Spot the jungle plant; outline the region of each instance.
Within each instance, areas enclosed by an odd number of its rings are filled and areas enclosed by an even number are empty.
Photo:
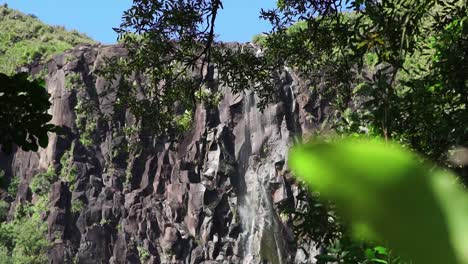
[[[72,190],[73,191],[75,187],[75,182],[76,184],[78,170],[77,166],[73,163],[73,156],[75,148],[75,143],[73,142],[69,150],[65,151],[60,160],[61,168],[60,175],[60,179],[65,182],[68,182],[71,191]]]
[[[80,200],[78,199],[76,199],[72,201],[71,206],[71,211],[73,214],[77,214],[78,213],[83,209],[85,204]]]
[[[12,177],[7,190],[8,194],[12,197],[16,197],[20,183],[20,178],[16,175]]]
[[[31,191],[37,195],[41,195],[48,194],[50,190],[52,185],[58,178],[53,167],[49,167],[48,171],[47,172],[36,174],[38,175],[34,176],[30,184]]]
[[[148,250],[149,249],[147,249],[143,246],[138,246],[137,248],[138,254],[140,261],[144,262],[148,261],[151,255],[150,254]]]
[[[193,113],[190,111],[186,110],[182,115],[178,116],[176,116],[176,120],[175,121],[179,130],[183,132],[185,132],[189,130],[191,128],[193,120],[193,116],[192,118]]]
[[[14,218],[12,221],[0,223],[0,258],[0,263],[17,264],[42,264],[47,262],[47,252],[49,245],[46,237],[47,231],[47,223],[41,219],[41,214],[48,209],[48,199],[44,197],[36,204],[18,204]]]

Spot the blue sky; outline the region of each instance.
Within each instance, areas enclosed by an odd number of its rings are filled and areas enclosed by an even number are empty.
[[[120,24],[122,12],[131,6],[132,0],[39,0],[0,0],[0,4],[7,3],[10,7],[21,11],[28,14],[33,14],[39,17],[43,22],[53,25],[62,25],[69,29],[75,29],[86,34],[92,38],[103,43],[110,44],[116,42],[116,36],[111,27],[116,27]],[[268,31],[270,25],[266,22],[258,19],[260,8],[270,8],[274,6],[276,0],[224,0],[224,9],[220,12],[217,23],[216,31],[220,36],[220,40],[227,41],[237,41],[241,42],[250,41],[255,34]]]

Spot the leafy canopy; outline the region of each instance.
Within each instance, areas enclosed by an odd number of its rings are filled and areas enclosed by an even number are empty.
[[[206,93],[216,98],[218,86],[222,84],[229,86],[236,94],[248,88],[256,90],[262,101],[258,106],[263,107],[269,102],[273,101],[277,95],[273,92],[275,87],[275,76],[269,73],[279,70],[264,62],[269,58],[256,55],[256,50],[246,45],[220,43],[216,38],[215,25],[219,10],[223,8],[221,0],[172,1],[164,0],[151,0],[149,1],[134,1],[133,6],[123,14],[123,23],[116,30],[119,34],[119,41],[124,44],[128,51],[128,57],[111,61],[105,74],[110,78],[123,77],[128,80],[137,74],[142,79],[123,85],[116,91],[121,105],[128,107],[145,128],[149,128],[157,134],[168,133],[178,126],[174,121],[187,110],[193,115],[194,106],[202,100],[197,94]]]

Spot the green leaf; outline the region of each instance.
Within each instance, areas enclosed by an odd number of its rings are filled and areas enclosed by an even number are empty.
[[[354,139],[350,138],[329,143],[323,142],[314,142],[293,148],[290,154],[289,164],[293,171],[313,189],[320,192],[324,197],[335,201],[341,212],[351,222],[355,235],[361,238],[380,241],[387,244],[398,253],[417,264],[466,263],[460,260],[468,260],[466,256],[466,241],[468,226],[466,222],[468,214],[468,199],[453,183],[453,175],[432,171],[417,156],[397,145],[376,140]]]
[[[386,248],[385,247],[377,246],[378,247],[374,247],[374,251],[381,255],[388,255],[388,252]]]
[[[38,80],[37,81],[39,86],[45,89],[46,89],[46,81],[44,79],[40,79]]]
[[[38,134],[37,135],[39,144],[42,148],[46,148],[48,144],[48,137],[47,132],[42,133]]]
[[[372,259],[373,262],[381,263],[385,264],[389,263],[387,261],[380,259]]]
[[[375,258],[375,254],[374,250],[370,249],[366,249],[364,253],[365,253],[366,259],[373,259]]]
[[[368,45],[370,43],[366,40],[365,40],[361,42],[357,45],[357,49],[360,49]]]

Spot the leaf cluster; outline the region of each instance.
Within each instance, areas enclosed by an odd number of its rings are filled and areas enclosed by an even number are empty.
[[[128,55],[123,59],[110,62],[106,75],[110,78],[122,78],[127,81],[133,77],[140,76],[137,85],[126,85],[116,93],[120,101],[129,108],[138,120],[158,134],[168,133],[178,126],[172,121],[186,110],[192,111],[197,103],[203,102],[195,95],[205,87],[213,94],[217,94],[219,85],[229,86],[234,93],[242,93],[248,88],[255,90],[260,98],[259,108],[263,108],[269,103],[277,100],[280,95],[276,85],[281,65],[275,62],[265,63],[273,57],[259,56],[257,47],[238,44],[226,44],[218,42],[216,38],[215,25],[219,10],[223,9],[222,0],[165,1],[161,0],[135,1],[132,7],[124,13],[122,25],[115,30],[119,35],[119,41],[128,49]]]
[[[0,113],[0,141],[1,149],[7,153],[11,153],[14,143],[26,151],[37,151],[39,147],[47,148],[48,140],[48,133],[52,132],[56,133],[60,131],[59,127],[49,123],[53,116],[47,113],[51,105],[49,101],[50,96],[47,92],[44,86],[44,82],[28,80],[28,75],[23,73],[17,74],[11,77],[0,73],[0,105],[2,109]]]
[[[27,264],[31,263],[40,264],[46,263],[48,259],[47,254],[50,245],[47,236],[47,223],[44,219],[44,215],[49,208],[49,193],[52,183],[56,181],[57,177],[54,168],[50,167],[47,171],[34,176],[29,186],[34,194],[34,203],[27,202],[17,203],[13,217],[13,219],[0,219],[0,264]],[[10,203],[7,208],[10,209]]]

